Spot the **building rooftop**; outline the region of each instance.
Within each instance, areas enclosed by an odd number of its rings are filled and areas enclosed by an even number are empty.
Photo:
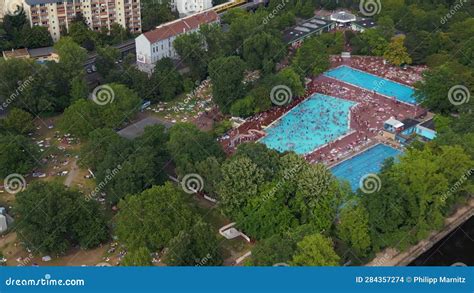
[[[404,126],[405,125],[401,122],[393,118],[389,118],[391,119],[386,120],[384,124],[390,125],[391,126],[395,128],[400,128]]]
[[[332,14],[331,13],[330,19],[337,22],[344,23],[356,21],[357,17],[353,14],[345,11],[340,11]]]
[[[21,48],[23,49],[15,49],[3,51],[3,56],[5,59],[14,58],[29,58],[30,56],[27,49],[25,48]]]
[[[361,27],[368,28],[366,29],[372,28],[376,26],[376,24],[373,19],[367,18],[363,18],[354,22],[353,23]]]
[[[217,13],[211,10],[202,13],[196,14],[170,22],[161,25],[157,27],[153,30],[143,34],[150,43],[155,43],[160,40],[168,39],[168,38],[190,31],[198,29],[202,24],[206,24],[211,23],[216,21],[220,18]]]
[[[421,124],[421,126],[422,126],[428,129],[435,130],[435,124],[433,120],[434,119],[430,119],[426,121]]]
[[[31,57],[32,58],[37,58],[51,55],[54,51],[54,49],[51,45],[51,47],[45,47],[32,49],[28,49],[29,54]]]
[[[322,29],[328,26],[334,22],[330,20],[317,17],[313,17],[302,22],[288,29],[283,32],[283,38],[286,43],[292,43],[297,40],[306,36],[313,34],[313,33]]]
[[[404,128],[407,129],[408,129],[415,126],[419,124],[419,121],[414,119],[408,118],[405,119],[401,121],[404,125]]]

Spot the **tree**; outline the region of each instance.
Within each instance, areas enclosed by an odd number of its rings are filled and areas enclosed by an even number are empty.
[[[53,97],[51,91],[50,86],[53,81],[50,77],[50,71],[43,72],[44,67],[32,60],[18,59],[0,60],[0,100],[4,109],[11,105],[31,113],[39,114],[43,111],[54,111],[54,104],[63,99],[58,95]]]
[[[206,45],[210,60],[213,60],[219,57],[223,57],[230,54],[231,49],[228,40],[228,35],[222,30],[220,25],[216,24],[205,24],[200,26],[199,33],[204,37]]]
[[[149,250],[145,247],[140,247],[140,248],[129,250],[123,259],[124,260],[120,263],[124,266],[149,266],[152,264],[151,261],[151,254]]]
[[[279,37],[273,35],[265,32],[261,32],[251,36],[244,41],[243,48],[243,58],[251,69],[261,69],[266,73],[270,73],[274,71],[276,63],[280,61],[284,54],[286,47]]]
[[[124,140],[116,132],[111,129],[107,128],[98,128],[89,133],[87,141],[80,151],[80,156],[79,163],[82,167],[91,168],[95,170],[105,157],[108,147],[118,142],[120,140]]]
[[[70,133],[77,137],[84,138],[96,128],[100,128],[102,121],[99,121],[100,117],[98,107],[92,101],[88,100],[80,99],[75,102],[65,110],[62,118],[58,121],[58,126],[62,131],[66,133]]]
[[[141,8],[140,10],[142,13],[141,17],[142,21],[143,31],[148,31],[163,23],[169,22],[177,17],[172,13],[170,5],[167,1],[162,3],[157,1],[149,0],[144,0],[140,2]]]
[[[203,188],[206,193],[210,196],[217,199],[220,197],[217,191],[218,185],[222,179],[221,164],[219,160],[214,156],[210,156],[204,160],[197,163],[196,168],[197,172],[204,178],[205,183]]]
[[[394,37],[388,46],[384,54],[384,58],[389,62],[397,66],[399,66],[405,64],[411,64],[412,60],[405,47],[404,44],[405,37],[403,36],[397,36],[399,37]]]
[[[304,237],[302,241],[298,242],[296,251],[291,262],[292,265],[299,266],[338,266],[340,258],[334,251],[332,242],[330,239],[323,236],[319,234],[315,234]]]
[[[17,108],[12,108],[3,121],[3,127],[10,131],[21,134],[26,134],[33,131],[35,128],[33,122],[33,116],[27,112]]]
[[[263,173],[261,169],[249,159],[245,157],[238,157],[226,162],[222,166],[222,172],[223,178],[219,185],[218,192],[221,197],[221,205],[224,212],[227,216],[234,217],[246,206],[249,200],[257,195],[259,187],[263,182]]]
[[[253,250],[252,249],[251,263],[250,264],[254,266],[271,266],[282,263],[288,264],[292,257],[294,253],[296,246],[294,242],[289,238],[279,234],[275,234],[275,235],[257,242]]]
[[[119,59],[120,53],[117,49],[112,47],[106,46],[106,47],[97,49],[97,55],[95,63],[98,72],[103,78],[107,77],[110,72],[111,71],[116,68],[115,62]]]
[[[275,184],[269,184],[262,188],[259,196],[249,199],[246,205],[241,211],[236,218],[236,221],[245,233],[253,238],[260,239],[264,239],[276,234],[285,232],[298,225],[298,222],[286,204],[286,194],[284,188],[280,188]]]
[[[64,115],[59,122],[59,126],[63,131],[71,133],[79,137],[84,138],[95,129],[104,127],[113,128],[118,128],[131,120],[138,111],[141,101],[137,94],[125,86],[120,84],[109,84],[97,89],[94,93],[93,100],[85,100],[81,99],[76,101],[64,111]]]
[[[326,48],[326,50],[329,54],[333,55],[337,54],[341,54],[342,51],[344,51],[344,33],[339,31],[337,31],[333,33],[324,33],[317,37],[318,40],[323,43]]]
[[[215,157],[218,159],[224,157],[224,153],[221,147],[215,139],[208,133],[200,131],[195,125],[188,123],[177,123],[169,130],[170,138],[167,144],[167,147],[177,167],[177,172],[182,176],[196,171],[196,164],[211,156]]]
[[[299,96],[303,95],[305,90],[302,82],[298,75],[292,67],[287,67],[282,70],[276,75],[276,80],[281,80],[281,84],[288,86],[291,89],[293,96]]]
[[[219,244],[215,233],[209,225],[198,218],[193,226],[188,230],[183,230],[178,233],[178,235],[171,240],[168,246],[169,249],[166,254],[164,261],[167,265],[180,266],[214,266],[222,264],[222,256],[219,250]]]
[[[203,36],[196,32],[186,34],[182,34],[176,37],[173,43],[174,48],[180,57],[184,64],[185,64],[190,68],[192,77],[196,80],[200,80],[204,79],[207,73],[208,56],[205,47],[205,40]]]
[[[141,104],[141,100],[135,92],[124,85],[114,83],[106,85],[111,89],[105,87],[96,93],[98,101],[102,93],[106,98],[107,103],[98,105],[100,115],[100,119],[104,126],[112,128],[120,127],[131,120],[138,111]]]
[[[376,29],[387,41],[391,39],[394,36],[395,32],[395,25],[393,19],[389,16],[381,16],[377,21],[377,25]]]
[[[222,112],[227,113],[229,112],[231,104],[236,100],[242,97],[244,86],[242,82],[244,77],[245,68],[245,64],[238,56],[232,56],[230,57],[223,57],[213,60],[209,65],[209,72],[212,82],[212,88],[213,100],[219,107]]]
[[[369,55],[382,56],[386,50],[388,43],[381,31],[374,29],[366,29],[363,33],[353,36],[350,40],[351,45],[353,48],[354,54]]]
[[[353,205],[349,203],[341,211],[339,223],[337,226],[337,236],[343,241],[358,255],[363,257],[366,256],[370,248],[371,242],[369,231],[369,222],[367,210],[360,204]]]
[[[93,31],[91,31],[86,23],[86,21],[81,15],[75,18],[69,25],[68,32],[69,37],[76,43],[89,51],[93,51],[95,48],[95,36]]]
[[[53,41],[49,32],[47,28],[42,26],[34,26],[30,28],[28,25],[24,26],[21,32],[22,45],[27,48],[31,49],[34,48],[47,47],[53,45]]]
[[[449,97],[450,89],[458,85],[463,85],[470,89],[474,84],[474,80],[469,70],[465,67],[455,62],[448,62],[438,67],[428,70],[423,74],[424,80],[416,84],[415,96],[418,102],[433,111],[443,114],[449,114],[463,107],[457,107],[450,101]]]
[[[175,67],[172,60],[169,58],[163,58],[156,63],[154,70],[151,76],[150,81],[153,86],[150,96],[152,96],[154,101],[168,101],[174,98],[178,95],[183,92],[183,81],[182,77]]]
[[[233,157],[233,158],[246,157],[250,159],[263,173],[263,175],[266,181],[271,181],[279,171],[279,155],[277,151],[270,149],[265,145],[261,143],[254,143],[250,142],[248,143],[244,143],[239,145]]]
[[[36,144],[32,143],[32,141],[26,137],[19,135],[0,135],[0,177],[4,178],[10,174],[14,173],[27,174],[40,163],[40,157],[39,150]]]
[[[76,43],[75,43],[73,39],[69,37],[63,37],[56,43],[54,47],[59,56],[59,63],[63,69],[63,74],[72,80],[72,78],[84,70],[84,66],[83,65],[87,57],[87,52]]]
[[[317,38],[313,37],[306,40],[302,45],[297,51],[292,61],[292,67],[300,76],[302,80],[307,76],[316,76],[322,73],[328,69],[330,64],[328,55],[324,46],[322,42],[319,42]]]
[[[170,183],[166,183],[165,185],[153,187],[144,191],[139,195],[131,195],[127,197],[119,203],[119,212],[117,215],[117,221],[116,232],[119,240],[131,250],[146,246],[152,252],[161,250],[168,245],[169,241],[177,235],[180,231],[190,229],[193,218],[191,210],[184,201],[182,193],[178,190]]]
[[[329,229],[336,216],[336,213],[340,203],[340,196],[337,183],[329,170],[323,164],[315,164],[311,165],[304,165],[296,178],[296,192],[295,197],[291,200],[290,205],[293,211],[300,215],[300,224],[312,223],[317,229],[317,231],[324,231]]]
[[[37,181],[29,185],[26,190],[16,195],[16,202],[15,211],[20,219],[16,227],[19,231],[18,236],[28,247],[34,250],[34,253],[49,254],[62,254],[76,245],[86,248],[90,248],[95,247],[107,239],[108,233],[105,220],[99,207],[96,201],[86,201],[81,193],[67,189],[63,184]],[[40,212],[31,212],[35,210]]]

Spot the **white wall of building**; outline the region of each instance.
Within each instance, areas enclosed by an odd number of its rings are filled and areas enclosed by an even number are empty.
[[[212,8],[212,0],[175,0],[176,9],[180,15],[189,15],[200,12],[207,9]]]

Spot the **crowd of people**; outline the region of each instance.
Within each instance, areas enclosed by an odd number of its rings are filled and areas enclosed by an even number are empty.
[[[321,162],[331,165],[355,153],[376,142],[375,137],[381,134],[384,122],[390,118],[394,118],[401,121],[406,118],[415,118],[427,113],[417,106],[404,103],[384,97],[373,91],[368,91],[321,75],[315,78],[308,85],[304,96],[294,100],[290,105],[283,107],[275,107],[268,111],[259,114],[246,120],[241,126],[230,131],[225,137],[221,138],[222,145],[228,153],[232,153],[240,142],[255,141],[264,136],[263,129],[272,123],[282,123],[281,120],[274,122],[302,101],[315,93],[321,93],[325,95],[352,101],[356,103],[350,110],[350,132],[343,136],[335,137],[326,137],[330,142],[304,155],[309,162]],[[423,67],[409,67],[405,70],[400,68],[384,64],[382,59],[378,57],[355,57],[346,59],[338,58],[332,58],[332,68],[343,64],[369,72],[410,85],[419,80],[424,69]],[[326,130],[330,127],[322,122],[318,129],[306,129],[306,136],[311,136],[313,132]],[[341,121],[340,117],[333,117],[329,115],[325,121],[336,119],[333,121]],[[290,144],[292,140],[293,133],[286,133]],[[334,114],[346,115],[336,110]],[[308,119],[307,115],[299,115],[304,119]],[[321,117],[319,117],[313,121],[319,121]],[[289,126],[287,130],[293,128]],[[292,120],[287,123],[295,122]]]
[[[399,67],[388,64],[382,57],[353,56],[347,61],[347,65],[352,67],[358,69],[404,84],[409,86],[413,86],[414,84],[422,79],[422,73],[427,69],[427,65],[421,66],[411,66]],[[342,59],[341,62],[345,62]]]

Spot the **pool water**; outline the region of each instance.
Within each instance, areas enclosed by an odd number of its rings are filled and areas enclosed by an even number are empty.
[[[380,94],[394,98],[400,101],[412,104],[416,104],[416,101],[414,97],[414,90],[411,88],[402,84],[358,70],[344,65],[325,72],[324,75],[359,87],[370,91],[374,91]]]
[[[292,150],[298,154],[306,154],[327,143],[349,132],[350,128],[349,121],[350,108],[356,103],[349,101],[321,94],[315,94],[295,107],[264,131],[268,134],[259,141],[271,148],[281,152]]]
[[[331,168],[333,175],[340,179],[349,181],[352,190],[355,191],[359,188],[360,179],[364,176],[371,173],[378,173],[380,170],[385,159],[392,157],[396,157],[403,152],[384,144],[377,144],[377,145]]]

